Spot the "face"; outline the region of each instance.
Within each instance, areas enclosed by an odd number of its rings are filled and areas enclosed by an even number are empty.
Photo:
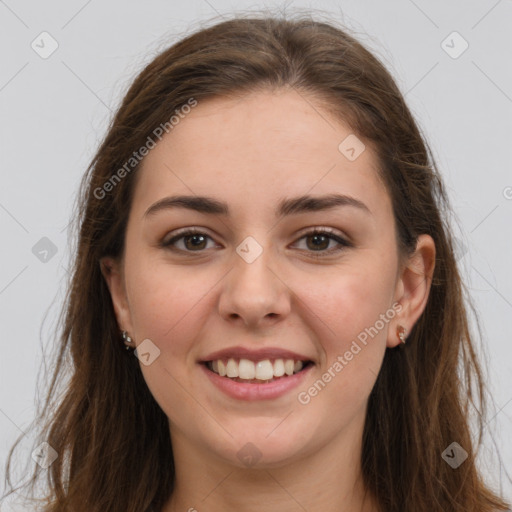
[[[396,327],[399,322],[409,328],[424,306],[420,299],[413,308],[405,304],[407,283],[400,267],[391,201],[377,174],[377,156],[369,145],[358,155],[361,147],[340,143],[353,134],[349,126],[328,116],[315,102],[289,90],[253,93],[240,99],[215,99],[199,103],[145,158],[139,172],[127,227],[124,260],[108,262],[113,269],[107,276],[120,329],[127,330],[138,346],[144,342],[145,363],[140,366],[150,391],[168,417],[173,446],[196,449],[206,457],[240,466],[252,461],[270,467],[299,460],[327,446],[339,446],[360,436],[368,397],[377,377],[386,348],[397,345]],[[189,201],[171,202],[175,196],[188,196]]]

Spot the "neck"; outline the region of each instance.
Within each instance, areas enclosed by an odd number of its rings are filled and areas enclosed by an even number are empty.
[[[379,509],[372,497],[366,494],[362,480],[360,463],[362,442],[362,424],[350,426],[351,432],[345,430],[327,444],[306,456],[278,466],[260,469],[239,467],[220,460],[193,445],[179,432],[171,432],[176,472],[174,493],[162,512],[195,511],[224,512],[234,510],[246,512],[260,511],[263,505],[266,512],[274,512],[286,510],[301,510],[329,512],[375,512]]]

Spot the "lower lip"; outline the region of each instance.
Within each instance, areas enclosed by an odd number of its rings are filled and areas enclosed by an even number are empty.
[[[280,378],[272,382],[259,384],[255,383],[240,383],[226,377],[222,377],[216,373],[208,369],[204,364],[200,364],[202,369],[213,384],[223,392],[229,396],[236,399],[250,401],[274,399],[284,395],[300,384],[313,367],[312,365],[297,373],[290,376]]]

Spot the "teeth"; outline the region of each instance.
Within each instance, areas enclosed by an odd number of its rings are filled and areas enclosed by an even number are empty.
[[[238,377],[242,379],[254,379],[256,374],[255,364],[251,361],[246,359],[240,359],[239,366]]]
[[[274,376],[279,377],[283,376],[285,374],[285,370],[284,363],[282,359],[278,359],[274,361],[273,370]]]
[[[274,375],[273,372],[273,368],[272,363],[268,360],[262,360],[264,361],[259,361],[256,365],[255,378],[261,380],[268,380],[272,379]]]
[[[229,359],[227,363],[226,369],[226,373],[227,377],[234,378],[238,377],[239,375],[239,366],[234,359]]]
[[[213,371],[221,376],[226,376],[230,378],[248,380],[254,380],[269,381],[276,377],[290,376],[302,370],[304,365],[303,361],[290,359],[277,359],[272,362],[268,359],[263,360],[256,362],[243,358],[238,361],[231,357],[226,363],[221,359],[209,362],[209,368]]]

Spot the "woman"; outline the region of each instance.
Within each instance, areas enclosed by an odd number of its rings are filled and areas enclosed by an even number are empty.
[[[335,26],[306,19],[236,18],[197,32],[158,55],[134,80],[84,180],[76,261],[68,298],[58,363],[47,401],[52,400],[68,354],[74,371],[58,406],[51,409],[43,435],[50,487],[44,510],[49,511],[311,510],[376,512],[505,510],[507,506],[482,480],[475,463],[477,448],[471,439],[468,406],[476,400],[485,405],[481,372],[475,352],[446,215],[449,211],[443,186],[430,152],[389,72],[361,44]]]

